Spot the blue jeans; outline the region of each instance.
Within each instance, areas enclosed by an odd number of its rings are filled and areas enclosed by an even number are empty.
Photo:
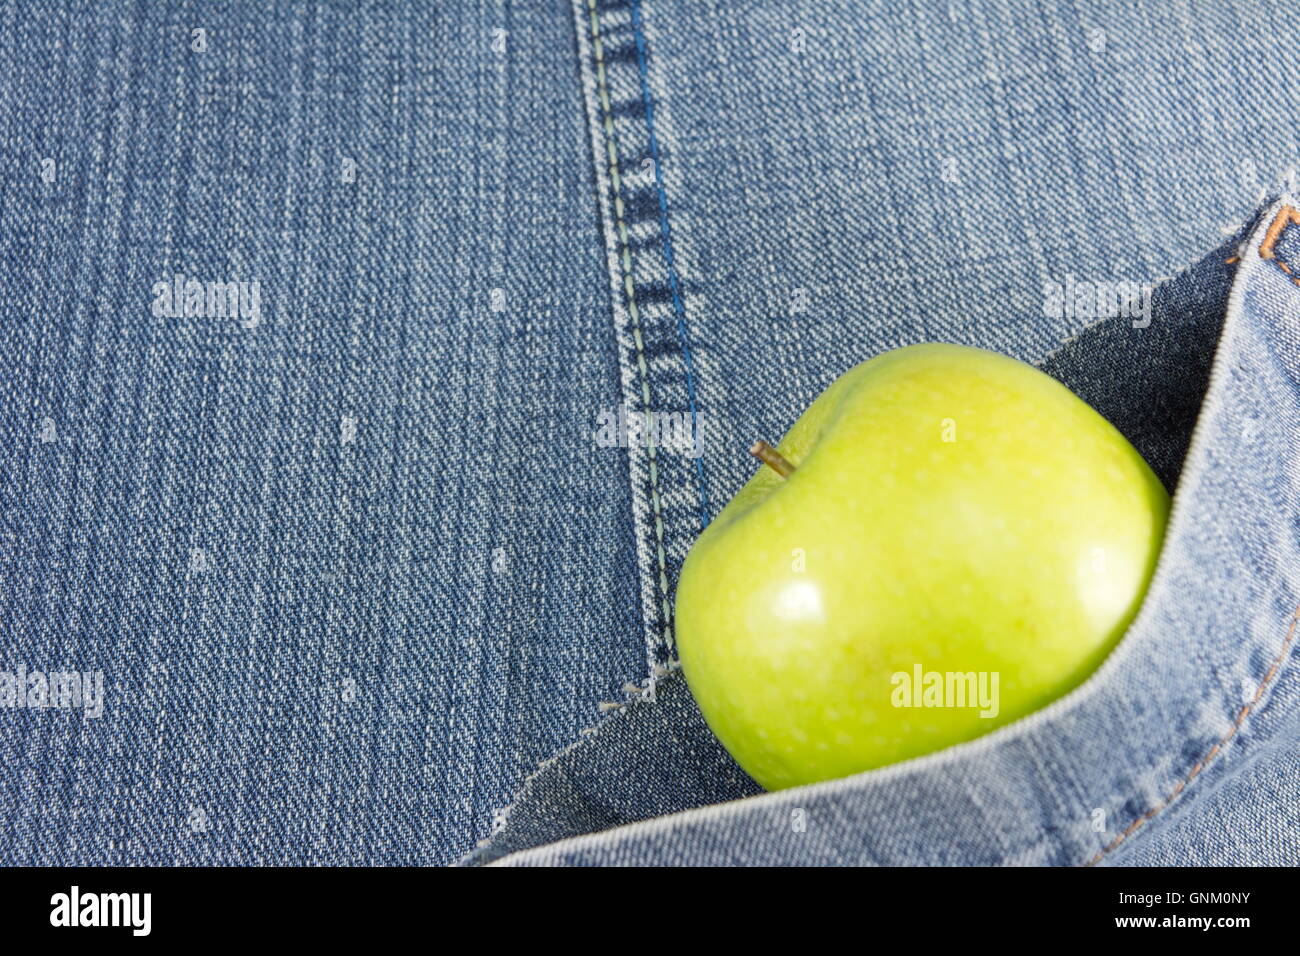
[[[675,0],[460,3],[353,9],[332,4],[175,8],[41,3],[13,7],[0,21],[0,166],[0,672],[102,675],[102,711],[15,698],[0,710],[0,861],[7,863],[312,863],[579,862],[1136,863],[1300,862],[1300,683],[1289,665],[1300,581],[1297,458],[1300,230],[1269,197],[1290,192],[1297,27],[1284,8],[1176,4],[1134,12],[1106,3],[955,2],[929,10],[791,0],[721,5]],[[1095,678],[1044,711],[963,746],[844,780],[763,796],[709,735],[675,667],[671,596],[692,540],[750,474],[749,441],[777,437],[837,374],[884,349],[930,339],[985,346],[1043,365],[1116,423],[1176,495],[1157,578],[1133,627]],[[702,454],[598,441],[600,416],[626,406],[689,419]],[[1046,286],[1119,280],[1154,285],[1149,317],[1044,307]]]

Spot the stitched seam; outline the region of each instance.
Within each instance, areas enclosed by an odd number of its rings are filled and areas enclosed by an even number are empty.
[[[1279,211],[1270,225],[1259,248],[1260,257],[1270,261],[1280,269],[1293,283],[1300,285],[1300,279],[1286,262],[1276,256],[1275,247],[1282,235],[1289,226],[1300,223],[1300,212],[1290,206],[1283,206]]]
[[[642,99],[645,109],[648,140],[655,178],[663,252],[677,324],[677,330],[685,364],[688,399],[694,434],[699,434],[693,365],[684,307],[680,294],[678,277],[674,261],[666,191],[663,182],[660,157],[654,123],[653,101],[650,93],[645,40],[639,0],[631,0],[630,7],[639,70]],[[700,529],[704,529],[708,523],[709,506],[704,476],[702,456],[697,456],[694,461],[699,488]]]
[[[587,0],[594,60],[603,121],[613,206],[620,250],[619,258],[635,347],[638,372],[641,381],[643,409],[647,417],[646,435],[650,435],[651,392],[633,276],[632,261],[621,193],[620,163],[604,60],[600,17],[595,0]],[[670,625],[671,607],[669,599],[661,499],[659,491],[656,449],[653,442],[647,441],[648,468],[653,512],[664,641],[671,656],[674,646]]]
[[[1143,825],[1169,806],[1187,787],[1223,750],[1229,741],[1236,735],[1245,719],[1262,697],[1265,690],[1278,673],[1292,643],[1300,617],[1300,606],[1296,606],[1282,648],[1258,686],[1252,699],[1240,709],[1231,727],[1191,769],[1162,802],[1135,820],[1109,844],[1086,862],[1084,866],[1092,866],[1120,845]]]

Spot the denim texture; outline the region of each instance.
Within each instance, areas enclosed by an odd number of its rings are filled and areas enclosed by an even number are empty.
[[[796,0],[550,0],[424,4],[35,3],[0,7],[0,668],[104,670],[105,715],[0,708],[0,863],[1141,863],[1298,861],[1296,747],[1300,691],[1290,660],[1297,596],[1297,386],[1300,225],[1266,236],[1297,176],[1293,110],[1282,92],[1300,82],[1296,19],[1279,3],[953,2],[926,7]],[[671,596],[694,537],[751,474],[750,441],[777,438],[837,375],[882,350],[929,339],[984,346],[1039,364],[1097,407],[1134,442],[1177,496],[1157,579],[1132,630],[1095,678],[1045,711],[964,746],[846,780],[764,796],[708,733],[676,668]],[[1044,283],[1072,277],[1157,283],[1151,325],[1043,314]],[[688,415],[703,435],[703,456],[593,442],[597,414],[620,405]],[[154,314],[155,285],[177,276],[261,283],[257,320]]]
[[[9,3],[0,12],[0,167],[0,668],[104,670],[105,715],[0,708],[0,861],[8,864],[445,863],[474,846],[530,770],[599,719],[599,708],[645,672],[626,456],[589,441],[595,411],[621,400],[571,12],[566,4],[59,4]],[[152,315],[153,283],[178,273],[206,280],[260,280],[261,322]],[[45,157],[58,164],[53,183],[41,177]]]
[[[650,491],[675,507],[639,511],[640,536],[663,540],[669,592],[696,532],[688,502],[716,511],[755,467],[742,451],[753,438],[776,438],[838,374],[884,349],[932,339],[978,345],[1041,364],[1109,417],[1133,441],[1184,505],[1144,615],[1080,704],[931,759],[802,792],[729,802],[756,793],[709,735],[678,676],[660,679],[655,700],[634,703],[530,777],[503,830],[468,862],[625,863],[1141,863],[1142,846],[1189,813],[1220,779],[1246,780],[1295,712],[1295,688],[1284,679],[1294,609],[1287,478],[1277,470],[1294,456],[1280,421],[1293,394],[1283,375],[1259,389],[1220,387],[1224,403],[1250,423],[1248,443],[1207,438],[1195,492],[1179,477],[1202,412],[1234,273],[1228,262],[1270,196],[1296,182],[1289,107],[1268,88],[1239,81],[1264,65],[1282,85],[1295,80],[1294,29],[1280,7],[1165,3],[1142,11],[1109,4],[954,3],[927,8],[785,2],[733,4],[641,0],[595,5],[595,30],[639,52],[640,108],[628,53],[608,109],[588,81],[588,116],[611,113],[612,125],[593,122],[596,162],[609,140],[636,141],[653,119],[694,374],[694,407],[710,433],[698,474]],[[1044,285],[1071,277],[1157,282],[1151,326],[1044,314]],[[1294,360],[1286,338],[1233,348],[1266,367]],[[649,182],[615,187],[605,205],[652,206]],[[658,268],[651,249],[620,265],[624,275]],[[1295,860],[1300,850],[1291,831],[1265,858]],[[1253,862],[1246,834],[1218,859]],[[1250,721],[1234,726],[1239,698],[1259,693]],[[688,407],[671,367],[663,376],[676,409]],[[1278,306],[1240,320],[1254,336]],[[651,624],[671,634],[671,620],[647,603]],[[598,76],[606,64],[584,49],[584,68]],[[1191,661],[1179,680],[1169,679],[1170,661]],[[631,826],[586,838],[615,819]],[[803,833],[792,827],[792,811],[805,813]],[[594,5],[575,0],[580,23]],[[1149,737],[1125,745],[1137,726]],[[1240,590],[1214,596],[1223,581]]]

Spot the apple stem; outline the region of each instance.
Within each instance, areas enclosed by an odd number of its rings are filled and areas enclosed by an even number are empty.
[[[750,447],[750,454],[757,458],[778,473],[783,480],[795,471],[795,467],[774,448],[764,441],[758,440]]]

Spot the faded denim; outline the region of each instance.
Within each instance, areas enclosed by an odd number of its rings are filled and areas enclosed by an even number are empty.
[[[25,864],[446,863],[485,836],[527,772],[586,728],[645,669],[626,455],[591,444],[588,421],[621,398],[570,8],[553,4],[272,5],[36,3],[0,10],[0,164],[0,667],[103,669],[107,700],[99,721],[52,710],[0,710],[0,862]],[[153,284],[177,274],[208,280],[260,280],[261,320],[155,317]],[[54,182],[41,178],[43,158],[56,161]]]
[[[1293,178],[1297,24],[1282,4],[955,2],[919,8],[790,0],[550,0],[432,4],[13,4],[0,11],[0,466],[0,667],[103,669],[105,715],[0,708],[0,863],[518,863],[1300,863],[1299,690],[1291,662],[1297,594],[1297,309],[1300,226],[1266,237]],[[929,339],[981,345],[1042,365],[1116,422],[1176,495],[1157,578],[1132,630],[1095,678],[1045,711],[961,747],[850,779],[764,796],[708,734],[675,667],[671,605],[678,568],[698,532],[750,475],[749,442],[776,438],[839,373],[882,350]],[[1043,314],[1043,284],[1069,276],[1157,283],[1150,326]],[[685,414],[703,430],[702,457],[592,440],[599,413],[621,405]],[[154,314],[154,286],[175,276],[261,283],[258,320]]]

